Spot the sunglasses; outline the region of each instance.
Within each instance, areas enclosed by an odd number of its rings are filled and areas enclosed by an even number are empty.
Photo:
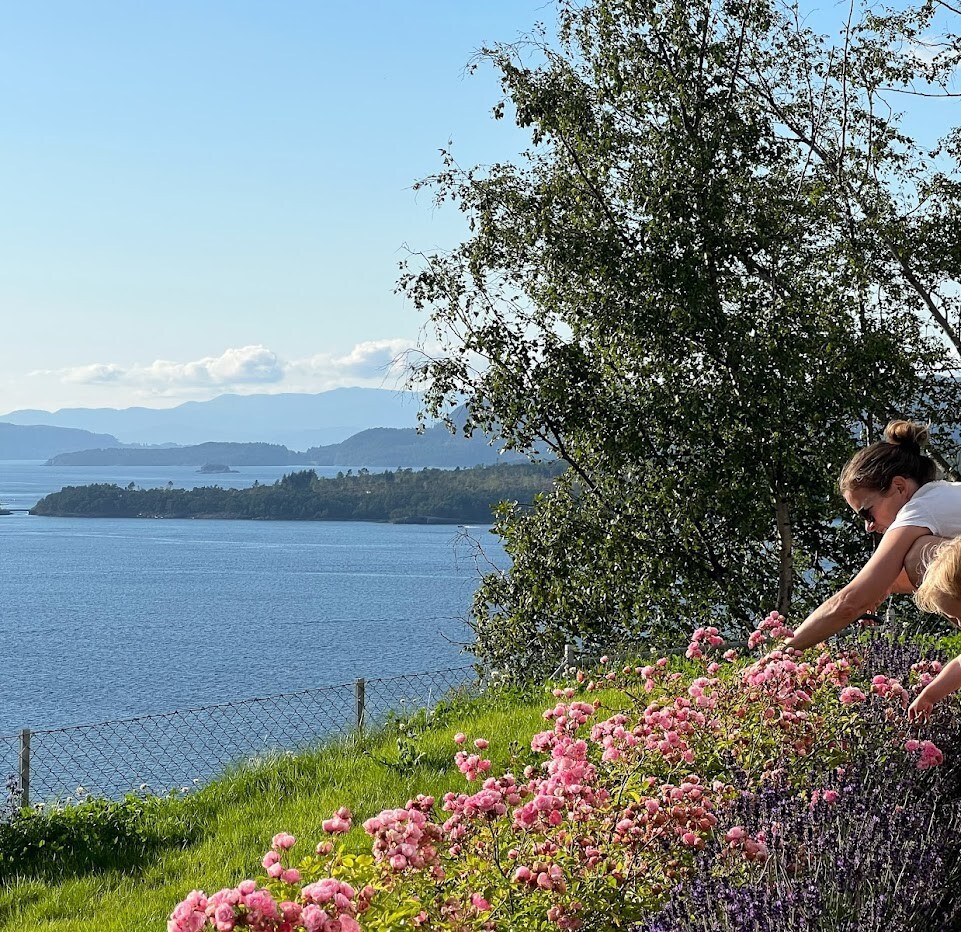
[[[857,517],[867,523],[876,523],[876,519],[873,510],[877,503],[878,499],[877,496],[874,501],[869,505],[863,506],[855,511]],[[881,495],[885,494],[886,490],[882,490]]]

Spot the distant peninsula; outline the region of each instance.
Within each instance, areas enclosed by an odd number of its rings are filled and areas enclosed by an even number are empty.
[[[192,518],[269,520],[346,521],[440,524],[492,523],[494,506],[501,501],[531,503],[536,495],[549,489],[563,468],[558,462],[447,469],[403,470],[376,473],[347,471],[333,478],[320,478],[312,468],[293,472],[274,483],[243,489],[224,489],[217,486],[187,490],[165,488],[143,489],[106,484],[67,487],[42,499],[29,512],[37,516],[107,518]]]
[[[303,454],[296,454],[281,445],[262,443],[209,442],[191,446],[154,448],[128,447],[92,449],[60,454],[49,459],[46,465],[98,467],[106,466],[193,467],[199,470],[208,464],[214,463],[228,467],[275,466],[302,465],[308,463]]]
[[[85,430],[41,425],[18,425],[0,421],[0,460],[46,460],[65,450],[98,446],[103,448],[120,447],[120,441],[112,435],[90,432]]]
[[[420,432],[414,428],[373,428],[362,431],[339,443],[311,448],[299,453],[279,444],[211,442],[189,446],[153,448],[129,447],[91,449],[57,455],[48,459],[48,466],[102,466],[191,467],[198,469],[212,463],[232,467],[270,466],[367,467],[385,468],[469,467],[502,463],[527,463],[526,457],[512,452],[502,453],[482,436],[465,437],[462,433],[453,434],[440,424]]]

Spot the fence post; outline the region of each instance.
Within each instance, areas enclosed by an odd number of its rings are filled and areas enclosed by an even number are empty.
[[[364,727],[365,711],[365,678],[358,678],[355,682],[355,719],[357,730],[362,731]]]
[[[569,644],[564,644],[564,664],[565,672],[567,672],[571,667],[576,665],[574,661],[576,650],[575,645]]]
[[[31,755],[31,732],[30,728],[23,728],[20,733],[19,779],[21,798],[21,807],[26,808],[30,806],[30,777]]]

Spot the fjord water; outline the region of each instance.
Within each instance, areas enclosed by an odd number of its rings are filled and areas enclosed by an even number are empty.
[[[320,476],[333,476],[348,469],[306,466],[276,466],[236,467],[234,472],[218,474],[201,474],[195,468],[186,466],[47,466],[44,461],[0,461],[0,506],[13,509],[30,508],[41,498],[64,487],[100,483],[116,484],[125,487],[132,482],[141,488],[159,488],[171,483],[174,488],[190,488],[215,485],[225,488],[248,488],[256,482],[267,485],[296,470],[311,468]],[[371,472],[384,470],[371,468]]]
[[[479,575],[474,547],[458,527],[336,522],[276,522],[42,518],[18,514],[0,517],[0,736],[24,727],[43,728],[98,721],[299,690],[316,686],[468,664],[470,659],[459,646],[471,636],[464,620]],[[80,481],[36,464],[0,464],[0,499],[9,507],[29,507],[44,493]],[[212,477],[158,475],[156,484],[197,485],[272,481],[289,468]],[[486,527],[469,530],[495,565],[506,566],[507,559]],[[85,481],[132,481],[147,486],[146,476],[111,476],[88,468]]]

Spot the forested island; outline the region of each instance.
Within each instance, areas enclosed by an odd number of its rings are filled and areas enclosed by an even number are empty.
[[[243,489],[225,489],[215,485],[190,490],[166,488],[143,489],[106,484],[66,487],[41,499],[29,512],[37,516],[108,518],[198,518],[276,520],[355,520],[401,523],[491,523],[493,506],[500,501],[532,502],[537,493],[548,490],[563,468],[555,462],[544,464],[495,465],[452,470],[432,469],[376,473],[347,471],[332,478],[321,478],[311,469],[293,472],[274,483]]]

